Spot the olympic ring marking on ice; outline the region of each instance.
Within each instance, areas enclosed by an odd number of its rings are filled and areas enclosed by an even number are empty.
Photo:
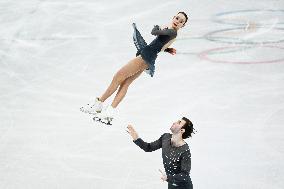
[[[218,30],[211,32],[208,33],[204,35],[204,38],[210,41],[222,43],[233,44],[246,44],[251,45],[262,44],[266,44],[279,43],[284,42],[284,38],[276,41],[264,41],[256,42],[244,39],[231,37],[214,37],[214,35],[219,33],[226,32],[242,30],[242,31],[245,29],[241,28],[229,28],[231,29],[226,29]],[[284,28],[272,28],[273,30],[277,30],[284,31]],[[226,39],[235,39],[238,41],[230,41]],[[257,27],[260,28],[264,28],[262,27]],[[241,32],[238,33],[241,34]]]
[[[214,54],[218,54],[218,51],[221,51],[226,49],[235,48],[240,48],[240,46],[236,47],[237,46],[233,47],[223,47],[210,49],[202,52],[197,55],[202,59],[207,60],[211,62],[218,63],[223,63],[240,64],[254,64],[269,63],[273,63],[284,62],[284,58],[274,60],[266,61],[254,61],[256,62],[250,61],[231,61],[215,60],[208,57],[209,54]],[[284,47],[274,46],[264,46],[262,47],[274,48],[283,49],[284,51]],[[217,50],[217,53],[216,52]]]
[[[232,15],[240,13],[250,13],[254,12],[258,13],[269,12],[279,12],[284,14],[284,10],[278,9],[280,10],[266,9],[262,10],[258,9],[253,9],[251,10],[244,10],[232,11],[224,12],[216,14],[212,20],[217,23],[224,24],[232,25],[237,26],[246,26],[247,24],[247,20],[242,20],[240,21],[245,21],[245,23],[240,23],[230,22],[230,20],[225,18],[217,18],[219,17]],[[279,25],[283,25],[284,23],[284,22],[280,22],[276,24]],[[272,24],[260,24],[263,26],[267,26]]]
[[[237,49],[233,50],[235,49],[229,50],[231,49],[226,49],[226,51],[222,52],[215,52],[209,54],[224,54],[238,52],[246,51],[244,50],[255,48],[259,46],[244,46],[241,48]],[[188,55],[197,55],[197,57],[200,53],[201,52],[177,52],[177,54]],[[238,47],[240,47],[239,45]]]

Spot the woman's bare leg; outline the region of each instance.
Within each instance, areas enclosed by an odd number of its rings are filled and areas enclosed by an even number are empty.
[[[117,93],[111,105],[114,108],[116,108],[121,101],[122,101],[125,96],[127,92],[128,88],[132,82],[140,76],[143,71],[142,69],[141,71],[139,71],[135,74],[129,77],[121,84]]]
[[[108,98],[117,90],[118,86],[122,84],[127,78],[133,75],[142,70],[144,70],[148,67],[144,60],[140,57],[142,56],[138,56],[130,61],[130,62],[121,68],[115,75],[111,83],[107,89],[104,93],[99,99],[99,100],[103,102]]]

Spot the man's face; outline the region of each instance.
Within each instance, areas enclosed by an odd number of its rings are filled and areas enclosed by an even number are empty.
[[[173,18],[172,23],[172,27],[177,30],[184,26],[186,20],[186,16],[185,18],[184,14],[180,13],[178,14]]]
[[[181,119],[182,120],[179,120],[173,123],[170,129],[173,134],[176,134],[180,132],[182,127],[184,126],[186,122],[185,121]]]

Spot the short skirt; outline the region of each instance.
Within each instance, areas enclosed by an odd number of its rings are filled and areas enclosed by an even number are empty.
[[[137,49],[136,57],[137,56],[141,55],[142,58],[148,66],[148,69],[145,70],[147,74],[148,73],[152,78],[154,76],[155,68],[155,61],[157,57],[157,52],[148,45],[147,44],[143,38],[141,34],[137,28],[135,23],[133,23],[134,33],[133,32],[133,37],[134,43]]]

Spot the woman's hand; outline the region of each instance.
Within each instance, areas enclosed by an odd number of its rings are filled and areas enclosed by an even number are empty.
[[[132,126],[133,125],[128,125],[127,128],[129,130],[126,130],[131,136],[132,137],[134,141],[138,139],[139,138],[138,134]]]
[[[173,55],[177,54],[176,53],[176,49],[172,48],[167,48],[166,51],[167,52]]]
[[[168,29],[168,26],[164,25],[165,26],[161,26],[160,29],[161,30]]]

